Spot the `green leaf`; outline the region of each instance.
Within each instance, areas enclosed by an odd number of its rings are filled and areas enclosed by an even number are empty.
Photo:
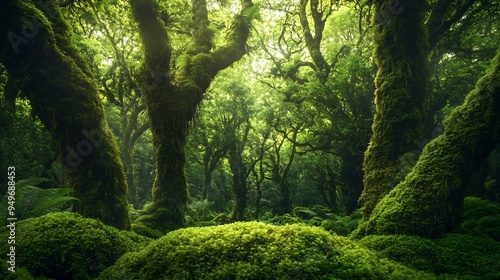
[[[15,216],[19,219],[24,219],[36,217],[52,212],[60,211],[67,201],[73,200],[77,199],[69,195],[73,190],[70,188],[54,188],[44,189],[35,186],[38,184],[48,181],[48,179],[42,178],[31,178],[20,180],[16,183],[15,196]],[[3,207],[0,211],[0,218],[5,221],[7,217],[7,208]],[[2,205],[7,205],[8,199],[8,192],[1,199]]]

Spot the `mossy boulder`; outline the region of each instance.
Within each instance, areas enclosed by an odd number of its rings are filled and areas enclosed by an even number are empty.
[[[333,235],[322,229],[298,224],[277,226],[256,222],[241,222],[233,224],[199,228],[187,228],[171,232],[158,240],[154,241],[141,251],[126,253],[115,264],[104,271],[99,278],[108,280],[115,279],[274,279],[432,279],[431,275],[413,270],[395,262],[380,257],[375,253],[344,237]]]
[[[43,276],[56,279],[91,279],[97,277],[102,270],[112,264],[122,255],[127,252],[137,250],[147,245],[152,240],[128,231],[121,231],[94,219],[84,218],[77,213],[62,212],[49,214],[40,217],[21,221],[16,226],[16,267],[26,269],[32,276]],[[5,257],[7,248],[4,244],[1,248],[1,255]]]

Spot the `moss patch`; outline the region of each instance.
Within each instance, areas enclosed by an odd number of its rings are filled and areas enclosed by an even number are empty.
[[[371,235],[373,236],[368,236],[360,240],[360,243],[367,247],[367,248],[381,252],[383,256],[392,259],[419,270],[423,270],[435,273],[436,269],[435,265],[437,260],[438,250],[432,241],[424,238],[412,236],[400,235],[391,235],[381,236]]]
[[[460,232],[476,235],[485,235],[495,240],[500,242],[500,204],[489,200],[472,197],[467,197],[464,201],[464,211],[463,222],[460,228]]]
[[[107,269],[100,275],[100,279],[253,279],[427,279],[432,277],[427,274],[418,272],[386,259],[380,258],[374,253],[358,245],[347,238],[333,235],[319,228],[300,225],[275,226],[257,222],[248,222],[219,226],[182,229],[169,233],[140,251],[125,254],[111,267]]]
[[[115,262],[120,256],[126,252],[140,249],[149,243],[150,239],[128,231],[120,231],[97,220],[81,217],[78,213],[52,213],[41,217],[18,222],[16,230],[16,268],[22,267],[35,276],[44,276],[56,279],[90,279],[98,276],[101,271]],[[1,255],[5,257],[7,246],[1,246]]]
[[[457,233],[447,234],[435,240],[430,240],[422,237],[402,235],[368,236],[361,239],[360,243],[370,249],[379,251],[383,256],[413,268],[440,275],[446,279],[500,279],[500,241],[489,238],[498,236],[490,233],[500,231],[500,226],[496,225],[486,226],[486,222],[498,217],[500,210],[500,204],[474,197],[467,197],[464,203],[464,223]]]

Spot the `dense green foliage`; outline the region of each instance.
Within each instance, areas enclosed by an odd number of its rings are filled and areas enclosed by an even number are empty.
[[[18,220],[36,217],[52,212],[55,212],[69,208],[69,201],[76,199],[68,194],[72,191],[70,188],[52,188],[44,189],[34,185],[47,181],[48,180],[37,178],[32,178],[30,179],[25,179],[21,180],[16,183],[16,215]],[[0,218],[5,221],[7,220],[7,208],[3,209],[0,209]],[[8,196],[7,193],[0,198],[2,205],[8,205]]]
[[[221,226],[183,229],[172,232],[152,243],[141,251],[129,253],[120,258],[117,263],[102,273],[99,279],[420,279],[433,278],[428,275],[410,269],[382,258],[344,237],[336,236],[317,228],[299,225],[274,226],[256,222],[247,222]]]
[[[6,224],[6,204],[16,209],[16,273],[9,273],[5,252],[10,244],[0,243],[0,279],[367,279],[500,279],[500,110],[500,31],[500,0],[324,0],[112,0],[92,1],[70,0],[10,0],[0,7],[0,112],[0,216]],[[5,173],[8,166],[15,166],[15,176]],[[15,232],[5,227],[0,229],[1,236]]]
[[[140,249],[149,243],[149,239],[128,231],[121,231],[106,225],[95,219],[84,218],[74,213],[53,213],[37,218],[29,219],[16,223],[16,268],[20,267],[27,270],[32,276],[44,276],[56,279],[90,279],[98,276],[101,271],[115,262],[124,253]],[[8,244],[2,244],[2,259],[8,252]],[[2,230],[2,237],[6,232],[6,226]],[[3,269],[1,273],[11,273]]]

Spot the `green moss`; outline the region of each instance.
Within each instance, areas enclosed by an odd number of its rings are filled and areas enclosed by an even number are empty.
[[[31,275],[26,269],[16,266],[15,271],[16,272],[12,272],[8,270],[9,266],[6,260],[2,259],[0,259],[0,279],[7,280],[31,280],[35,279]]]
[[[438,253],[436,246],[431,240],[419,237],[402,235],[389,235],[383,236],[371,235],[360,240],[360,243],[370,249],[381,252],[383,256],[393,260],[395,260],[403,264],[416,269],[436,273],[436,264]]]
[[[112,133],[105,121],[104,111],[95,82],[91,77],[88,68],[69,42],[70,33],[58,10],[57,3],[50,2],[47,13],[54,12],[51,24],[41,11],[25,1],[10,1],[2,12],[1,34],[6,34],[10,31],[20,33],[28,22],[38,22],[38,31],[32,39],[19,45],[18,52],[5,39],[0,59],[7,70],[10,78],[17,80],[21,86],[20,90],[27,95],[34,113],[38,116],[45,127],[50,131],[55,142],[59,147],[67,181],[75,191],[72,195],[79,199],[72,208],[86,217],[97,218],[105,223],[121,229],[130,229],[127,198],[127,185],[116,142]],[[100,134],[97,142],[89,138],[86,132],[96,131]],[[77,153],[80,147],[83,152]]]
[[[436,240],[431,240],[419,237],[402,235],[372,236],[368,236],[359,241],[360,243],[371,249],[378,251],[385,257],[399,262],[410,267],[440,275],[446,279],[498,279],[500,270],[500,243],[493,240],[487,237],[475,237],[470,235],[460,234],[448,234]]]
[[[467,197],[464,201],[464,211],[463,222],[460,228],[460,232],[476,235],[485,235],[500,242],[500,204],[484,199],[473,197]]]
[[[144,225],[145,224],[132,224],[132,228],[134,232],[142,236],[155,239],[159,238],[165,234],[159,230],[153,229]]]
[[[101,273],[100,279],[247,279],[432,279],[430,275],[412,270],[394,262],[382,259],[372,252],[343,237],[332,235],[322,229],[301,225],[275,226],[256,222],[240,223],[229,225],[183,229],[172,232],[152,243],[141,251],[128,253],[122,257],[111,267]]]
[[[458,279],[465,276],[477,277],[476,279],[500,279],[500,243],[488,237],[480,237],[463,234],[448,234],[441,238],[435,242],[440,249],[437,262],[443,273],[459,275]]]
[[[375,234],[381,235],[388,234],[405,234],[436,238],[446,232],[451,232],[460,226],[464,196],[465,185],[476,166],[480,166],[494,148],[500,136],[500,95],[498,91],[500,87],[500,50],[486,75],[478,82],[475,89],[469,93],[464,103],[453,111],[445,123],[444,133],[426,145],[416,165],[403,181],[399,184],[377,204],[369,220],[361,224],[356,232],[355,236]],[[490,220],[484,224],[494,224],[498,222]]]
[[[53,213],[40,217],[19,222],[16,228],[16,263],[29,272],[32,276],[44,276],[57,279],[90,279],[97,276],[105,268],[111,265],[123,254],[129,251],[141,249],[149,243],[150,239],[128,231],[120,231],[115,228],[105,225],[97,220],[84,218],[77,214],[64,212],[66,213]],[[7,248],[2,246],[1,256],[5,256]]]
[[[469,220],[477,220],[487,216],[495,216],[500,215],[500,204],[489,200],[475,197],[466,197],[464,200],[463,217],[464,221]]]
[[[364,188],[360,201],[365,219],[369,218],[376,205],[398,182],[399,159],[403,154],[420,147],[415,147],[415,140],[423,139],[423,126],[426,115],[426,100],[428,77],[428,67],[427,63],[428,41],[424,25],[425,13],[425,1],[414,1],[402,0],[398,2],[404,9],[392,15],[394,0],[375,1],[375,32],[374,37],[375,55],[378,71],[375,80],[375,100],[376,112],[372,128],[373,134],[369,145],[366,151],[363,164],[364,176],[363,182]]]

